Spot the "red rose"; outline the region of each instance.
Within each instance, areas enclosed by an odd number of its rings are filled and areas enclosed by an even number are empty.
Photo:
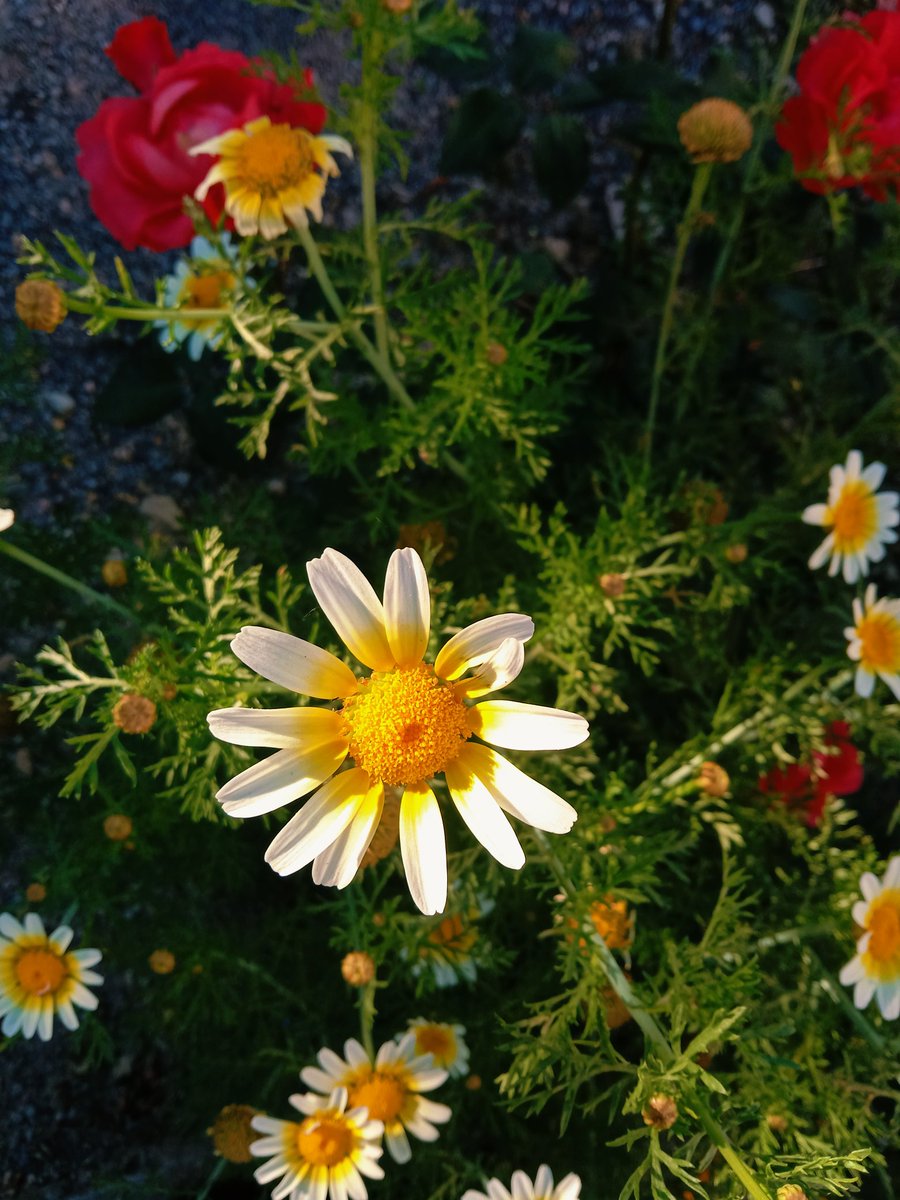
[[[81,150],[77,160],[78,171],[89,182],[91,208],[102,223],[128,250],[141,246],[158,252],[188,244],[195,230],[184,210],[184,199],[194,193],[214,161],[210,155],[189,156],[191,146],[262,116],[318,133],[324,124],[326,109],[313,99],[312,72],[305,72],[305,98],[298,97],[294,85],[278,84],[269,72],[258,74],[258,65],[244,55],[207,42],[176,56],[164,23],[152,16],[121,27],[106,51],[122,75],[140,90],[140,96],[104,100],[94,117],[83,123],[75,133]],[[225,206],[222,185],[215,186],[202,205],[211,220],[217,222]]]
[[[859,790],[863,780],[863,771],[856,748],[849,739],[850,727],[846,722],[836,721],[829,726],[824,743],[829,752],[814,752],[812,765],[792,764],[785,769],[775,768],[759,778],[759,788],[764,794],[778,797],[789,809],[802,810],[806,824],[814,828],[821,822],[828,796],[846,796]]]
[[[797,78],[800,94],[785,102],[775,133],[779,144],[792,155],[796,174],[807,189],[820,194],[859,185],[874,199],[885,200],[889,187],[900,193],[900,13],[877,11],[858,19],[850,16],[842,26],[823,29],[813,40],[798,64]]]

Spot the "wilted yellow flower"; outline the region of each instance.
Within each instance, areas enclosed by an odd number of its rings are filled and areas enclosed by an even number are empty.
[[[113,588],[124,586],[129,581],[126,566],[122,558],[112,557],[102,563],[101,576],[106,586]]]
[[[175,969],[176,961],[175,956],[167,949],[160,948],[153,951],[147,960],[152,972],[162,975],[170,974]]]
[[[254,1116],[261,1115],[261,1111],[248,1105],[232,1104],[222,1108],[211,1127],[206,1131],[212,1138],[215,1153],[230,1162],[237,1163],[249,1163],[253,1158],[250,1149],[250,1144],[258,1139],[258,1135],[250,1124]]]
[[[663,1130],[671,1128],[674,1124],[678,1117],[678,1108],[673,1098],[663,1094],[658,1094],[651,1097],[647,1105],[642,1111],[642,1117],[646,1125],[654,1128]]]
[[[356,987],[362,987],[369,983],[374,978],[376,970],[375,962],[368,953],[361,951],[356,951],[346,954],[341,963],[341,975],[347,983]]]
[[[115,705],[112,712],[113,721],[124,733],[135,734],[143,734],[149,731],[156,721],[157,711],[155,703],[148,698],[136,693],[127,693],[120,698]]]
[[[129,838],[133,830],[133,823],[130,817],[124,814],[117,813],[108,815],[104,820],[103,825],[104,832],[107,838],[113,841],[124,841]]]
[[[52,333],[66,317],[65,295],[55,283],[43,280],[27,280],[17,286],[15,296],[15,307],[17,315],[29,329],[42,332]]]
[[[608,893],[602,900],[594,902],[589,909],[589,917],[595,929],[610,949],[626,949],[631,945],[633,925],[633,921],[628,913],[626,901],[616,900]]]
[[[682,143],[695,164],[707,162],[722,163],[737,161],[749,150],[753,139],[753,126],[747,114],[738,104],[719,98],[708,98],[694,105],[680,116],[678,123],[678,132]]]
[[[730,783],[729,775],[720,765],[712,761],[706,761],[701,766],[698,777],[698,784],[701,791],[710,796],[720,798],[727,796]]]
[[[46,887],[41,882],[32,882],[27,887],[25,891],[25,898],[30,903],[39,903],[46,899],[47,893]]]

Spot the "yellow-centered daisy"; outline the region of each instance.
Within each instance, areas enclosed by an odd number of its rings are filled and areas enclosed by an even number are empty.
[[[878,598],[874,583],[867,587],[862,603],[857,597],[853,602],[853,625],[845,628],[844,633],[848,641],[847,653],[850,659],[858,663],[855,676],[855,690],[859,696],[868,697],[872,694],[876,676],[882,679],[900,701],[900,599]]]
[[[326,1047],[318,1053],[319,1067],[306,1067],[301,1072],[301,1080],[314,1091],[327,1096],[336,1088],[346,1088],[350,1105],[365,1107],[371,1118],[383,1123],[385,1144],[395,1162],[404,1163],[412,1157],[407,1133],[425,1142],[436,1141],[440,1135],[435,1125],[449,1121],[452,1112],[448,1106],[427,1099],[421,1093],[434,1090],[447,1080],[448,1071],[435,1067],[430,1055],[416,1055],[415,1034],[409,1033],[399,1040],[385,1043],[378,1050],[374,1063],[360,1043],[352,1038],[345,1042],[344,1059]]]
[[[213,154],[219,158],[196,190],[195,197],[202,202],[213,185],[223,183],[226,192],[225,210],[234,221],[238,233],[245,236],[260,233],[264,239],[272,239],[286,232],[289,225],[307,227],[309,211],[318,222],[322,219],[321,202],[327,179],[340,173],[331,153],[336,152],[352,157],[352,149],[345,139],[334,136],[316,136],[305,129],[284,124],[273,124],[267,115],[250,122],[241,129],[231,130],[191,148],[189,154]]]
[[[210,728],[217,737],[235,744],[279,748],[275,755],[235,776],[216,796],[229,816],[260,816],[319,788],[270,844],[265,858],[280,875],[290,874],[312,862],[315,883],[344,887],[352,881],[381,818],[386,786],[401,790],[400,851],[413,900],[426,915],[443,911],[448,890],[444,827],[431,779],[442,772],[453,804],[475,837],[502,865],[519,870],[526,856],[505,813],[550,833],[567,833],[577,816],[570,804],[507,761],[493,746],[519,750],[552,750],[576,746],[589,735],[586,720],[570,712],[497,699],[481,699],[516,679],[524,663],[523,643],[534,633],[529,617],[509,612],[479,621],[451,637],[431,664],[423,661],[430,635],[430,596],[424,566],[415,550],[395,550],[387,566],[383,603],[355,564],[331,548],[306,565],[315,598],[351,653],[373,673],[361,679],[331,653],[285,633],[257,627],[244,628],[231,644],[237,657],[268,680],[309,696],[338,701],[338,708],[299,707],[271,710],[232,708],[209,713]]]
[[[581,1179],[573,1173],[568,1174],[555,1187],[551,1170],[546,1164],[541,1164],[533,1182],[522,1170],[513,1172],[510,1191],[496,1178],[486,1181],[486,1193],[470,1189],[464,1193],[462,1200],[578,1200],[581,1189]]]
[[[469,1069],[469,1050],[464,1040],[465,1028],[461,1025],[426,1021],[422,1017],[410,1020],[408,1033],[414,1035],[415,1041],[414,1048],[417,1055],[430,1054],[436,1067],[446,1069],[451,1077],[461,1077],[467,1074]]]
[[[859,450],[850,450],[844,466],[836,465],[831,468],[828,503],[811,505],[804,510],[801,518],[805,523],[826,527],[830,532],[809,559],[810,568],[817,569],[830,559],[829,575],[835,576],[843,565],[843,577],[850,585],[869,573],[869,562],[877,562],[885,557],[885,544],[897,541],[896,527],[900,521],[897,492],[877,493],[886,472],[884,464],[875,461],[863,470],[863,458]]]
[[[854,1005],[860,1009],[866,1008],[874,995],[884,1019],[893,1020],[900,1016],[900,855],[891,859],[883,879],[879,881],[874,874],[867,872],[861,877],[860,888],[864,899],[855,903],[852,910],[853,921],[864,931],[857,943],[857,954],[840,972],[840,983],[854,986]]]
[[[71,1031],[80,1025],[74,1006],[89,1010],[95,1010],[99,1002],[86,985],[102,985],[102,977],[90,969],[101,960],[101,953],[95,949],[68,951],[74,932],[67,926],[60,926],[48,936],[40,917],[33,913],[27,913],[22,924],[9,914],[4,912],[0,918],[0,1013],[3,1017],[2,1032],[8,1038],[19,1032],[28,1039],[36,1033],[44,1042],[51,1038],[54,1014]]]
[[[348,1098],[346,1089],[336,1088],[326,1097],[307,1095],[290,1097],[290,1104],[305,1117],[301,1122],[285,1121],[259,1115],[252,1118],[252,1127],[266,1136],[251,1143],[250,1150],[254,1156],[269,1158],[253,1175],[260,1185],[280,1179],[272,1194],[273,1200],[348,1200],[367,1200],[367,1190],[362,1177],[381,1180],[385,1174],[377,1161],[383,1153],[380,1143],[383,1130],[381,1122],[370,1118],[364,1107],[353,1107],[347,1111]]]

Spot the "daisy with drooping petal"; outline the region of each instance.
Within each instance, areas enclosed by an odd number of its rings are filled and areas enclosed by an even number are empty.
[[[231,645],[240,660],[274,683],[314,697],[339,701],[339,709],[308,707],[270,710],[224,709],[208,715],[214,735],[235,744],[279,748],[279,752],[232,779],[216,796],[229,816],[244,817],[268,812],[319,789],[272,841],[265,858],[280,875],[290,874],[312,862],[315,883],[345,887],[353,879],[382,816],[385,786],[401,788],[400,851],[413,900],[426,915],[443,911],[447,893],[447,867],[443,820],[430,780],[442,772],[454,806],[477,840],[503,865],[519,870],[526,857],[506,813],[547,832],[566,833],[578,815],[566,801],[525,774],[494,749],[547,750],[576,746],[589,735],[586,721],[572,712],[484,697],[516,679],[524,664],[524,644],[535,628],[529,617],[510,612],[478,621],[450,638],[431,665],[423,661],[430,631],[430,596],[424,566],[415,550],[395,550],[387,567],[383,603],[355,564],[331,548],[306,565],[315,598],[351,653],[373,673],[359,679],[344,662],[328,652],[290,635],[260,627],[245,627]]]
[[[466,1191],[460,1200],[578,1200],[581,1188],[581,1179],[573,1173],[568,1174],[554,1187],[552,1172],[546,1164],[541,1164],[533,1182],[523,1171],[519,1170],[513,1173],[510,1191],[496,1178],[486,1181],[486,1194],[472,1189]]]
[[[864,931],[857,943],[857,955],[840,971],[840,982],[845,985],[854,985],[854,1004],[859,1009],[864,1009],[875,995],[883,1017],[891,1021],[900,1017],[900,856],[895,856],[890,861],[883,880],[879,881],[874,874],[867,872],[861,877],[860,888],[864,899],[855,903],[852,910],[853,921]]]
[[[877,598],[875,584],[867,586],[863,603],[856,597],[853,602],[854,625],[845,628],[844,633],[848,641],[847,653],[849,658],[858,663],[855,676],[855,692],[862,697],[872,696],[876,675],[890,688],[896,698],[900,701],[900,599]]]
[[[436,1141],[440,1135],[435,1125],[447,1122],[452,1114],[449,1107],[426,1098],[421,1093],[434,1090],[446,1081],[448,1072],[434,1066],[431,1055],[416,1055],[415,1034],[409,1033],[397,1041],[385,1042],[378,1051],[374,1063],[360,1043],[352,1038],[344,1043],[345,1060],[326,1047],[318,1053],[319,1067],[306,1067],[301,1072],[301,1079],[315,1092],[326,1095],[336,1088],[347,1088],[350,1106],[361,1106],[367,1109],[370,1117],[383,1123],[385,1143],[392,1158],[399,1164],[410,1160],[411,1150],[407,1133],[425,1142]]]
[[[408,1032],[415,1036],[415,1054],[420,1055],[431,1054],[435,1066],[448,1070],[450,1077],[461,1077],[467,1074],[469,1069],[469,1050],[464,1040],[465,1026],[426,1021],[422,1017],[410,1020]]]
[[[193,361],[199,360],[206,346],[214,349],[222,338],[222,322],[213,318],[191,318],[190,310],[224,308],[238,280],[236,265],[237,247],[233,245],[229,233],[221,234],[221,246],[216,246],[204,237],[197,236],[191,241],[189,259],[181,258],[172,274],[165,278],[164,299],[167,307],[180,310],[177,319],[155,321],[154,326],[160,330],[160,345],[170,353],[186,342],[188,354]]]
[[[48,936],[38,914],[27,913],[22,924],[6,912],[0,916],[0,1014],[3,1018],[2,1033],[9,1038],[21,1031],[24,1038],[32,1038],[36,1031],[43,1042],[51,1039],[54,1013],[68,1029],[73,1030],[80,1024],[73,1005],[89,1010],[97,1009],[98,1001],[86,985],[102,985],[102,977],[90,969],[100,961],[102,955],[97,949],[67,950],[74,934],[69,926],[59,926]]]
[[[251,1143],[250,1151],[254,1156],[270,1158],[253,1173],[257,1183],[264,1184],[280,1178],[279,1184],[272,1192],[273,1200],[367,1200],[367,1190],[362,1176],[381,1180],[385,1174],[377,1161],[383,1153],[380,1143],[383,1130],[381,1122],[370,1118],[364,1108],[356,1107],[347,1110],[348,1097],[346,1089],[336,1088],[326,1097],[293,1095],[288,1100],[305,1117],[301,1122],[285,1121],[258,1114],[251,1119],[252,1128],[266,1136]]]
[[[900,522],[897,492],[877,493],[886,472],[884,464],[875,461],[863,470],[863,459],[859,450],[850,450],[844,466],[836,465],[831,468],[828,503],[808,506],[802,514],[802,520],[809,524],[823,526],[831,531],[809,559],[810,569],[821,567],[830,558],[829,575],[835,576],[843,565],[843,578],[852,585],[861,575],[868,575],[869,563],[883,560],[886,544],[898,541],[894,529]]]
[[[190,155],[211,154],[219,158],[196,190],[195,196],[202,204],[213,184],[222,183],[226,192],[225,210],[234,221],[238,233],[244,236],[260,233],[264,239],[272,239],[286,232],[289,224],[299,228],[308,227],[307,211],[319,222],[322,218],[321,201],[328,177],[340,175],[331,151],[352,157],[352,148],[345,139],[333,136],[316,136],[307,129],[286,124],[274,124],[267,115],[247,123],[242,129],[233,129],[191,148]]]

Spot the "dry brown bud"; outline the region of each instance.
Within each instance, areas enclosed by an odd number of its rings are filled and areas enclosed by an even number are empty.
[[[598,577],[599,586],[606,596],[610,598],[617,598],[622,596],[625,592],[626,582],[624,575],[617,573],[605,573]]]
[[[696,104],[680,116],[678,123],[678,133],[683,145],[695,164],[707,162],[722,163],[737,161],[749,150],[753,139],[753,126],[747,114],[738,104],[719,98],[708,98]]]
[[[167,949],[160,948],[153,951],[148,960],[149,968],[155,973],[161,975],[166,975],[171,973],[175,970],[176,961],[175,956]]]
[[[341,974],[346,982],[355,987],[362,987],[370,983],[375,978],[376,966],[374,961],[368,953],[361,951],[356,951],[346,954],[341,963]]]
[[[148,698],[136,693],[127,693],[119,699],[113,709],[112,716],[114,722],[124,733],[135,734],[143,734],[149,731],[156,721],[157,711],[155,703]]]
[[[29,329],[42,332],[52,333],[66,317],[65,295],[55,283],[43,280],[27,280],[17,286],[15,296],[15,307],[17,315]]]
[[[471,1074],[466,1077],[465,1086],[468,1090],[475,1091],[480,1090],[482,1086],[482,1080],[480,1076],[476,1074]]]
[[[766,1116],[766,1122],[770,1130],[774,1132],[781,1133],[786,1131],[788,1127],[788,1122],[787,1118],[779,1114],[771,1113]]]
[[[487,346],[485,352],[485,356],[488,363],[493,366],[501,366],[507,361],[509,356],[507,349],[500,343],[491,341]]]
[[[725,557],[729,563],[736,565],[745,561],[748,556],[748,549],[745,543],[735,543],[725,548]]]
[[[130,836],[133,830],[133,822],[127,815],[117,813],[108,815],[104,820],[103,825],[104,832],[107,838],[113,841],[126,841]]]
[[[127,582],[128,576],[126,566],[123,560],[119,558],[109,558],[102,564],[101,575],[104,583],[111,588],[123,587]]]
[[[601,991],[601,999],[608,1028],[612,1030],[616,1029],[627,1023],[631,1018],[631,1013],[614,988],[610,985],[606,985]]]
[[[717,763],[710,761],[706,761],[701,766],[698,777],[698,783],[701,791],[710,796],[718,798],[723,798],[727,796],[730,784],[729,774]]]
[[[651,1097],[647,1105],[642,1111],[642,1118],[647,1125],[657,1129],[665,1130],[671,1128],[678,1118],[678,1108],[673,1098],[663,1094],[658,1094]]]
[[[25,898],[30,903],[39,903],[46,899],[47,893],[46,887],[41,882],[32,882],[27,887],[25,891]]]
[[[250,1151],[250,1144],[260,1136],[252,1127],[251,1123],[254,1115],[261,1115],[261,1111],[248,1105],[232,1104],[222,1108],[211,1127],[207,1131],[213,1142],[215,1153],[230,1162],[243,1164],[251,1162],[253,1157]]]

